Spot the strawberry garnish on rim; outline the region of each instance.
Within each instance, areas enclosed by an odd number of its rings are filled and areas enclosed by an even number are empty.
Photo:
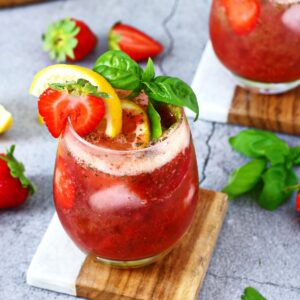
[[[97,88],[84,79],[80,79],[76,82],[69,82],[65,84],[50,84],[48,89],[45,90],[39,98],[38,105],[40,115],[44,118],[45,123],[53,137],[58,138],[66,125],[69,117],[72,125],[75,130],[79,135],[84,136],[93,131],[104,117],[105,112],[105,108],[103,100],[103,97],[108,97],[107,94],[98,92]]]
[[[232,29],[238,34],[242,35],[250,33],[254,28],[257,24],[260,13],[260,0],[221,0],[221,4],[225,9],[228,20]]]

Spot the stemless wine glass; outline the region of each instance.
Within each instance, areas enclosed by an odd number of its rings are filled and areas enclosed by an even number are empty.
[[[263,93],[280,93],[300,85],[300,0],[213,0],[210,19],[210,34],[212,43],[216,54],[219,59],[234,75],[239,85]],[[247,5],[243,10],[239,10],[242,5]]]
[[[108,149],[91,144],[77,134],[69,122],[59,141],[54,178],[54,197],[56,209],[60,220],[65,230],[78,247],[87,253],[93,255],[103,262],[119,267],[138,267],[154,262],[171,250],[184,234],[191,223],[198,200],[198,173],[195,153],[188,124],[183,115],[179,122],[162,141],[143,149],[123,151]]]

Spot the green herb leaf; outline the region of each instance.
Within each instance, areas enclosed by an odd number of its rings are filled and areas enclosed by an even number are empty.
[[[248,192],[254,188],[260,180],[263,173],[265,169],[267,164],[265,160],[261,159],[256,159],[252,161],[237,169],[233,172],[229,178],[228,184],[223,190],[223,192],[227,193],[230,199],[234,199],[239,196]]]
[[[114,88],[126,90],[135,90],[139,88],[141,84],[141,80],[143,71],[141,67],[125,53],[121,51],[115,50],[110,50],[105,53],[98,58],[93,68],[94,71],[100,74],[109,81]]]
[[[147,64],[146,68],[143,73],[142,77],[142,81],[147,82],[149,82],[154,79],[155,75],[155,71],[153,62],[151,58],[149,58]]]
[[[234,149],[244,155],[253,158],[267,158],[273,165],[285,163],[286,158],[289,154],[289,147],[287,143],[279,138],[273,133],[270,132],[251,129],[242,131],[237,135],[229,139],[229,142]]]
[[[297,182],[297,178],[293,170],[287,170],[285,165],[277,165],[275,166],[271,166],[265,173],[262,177],[263,181],[263,188],[257,202],[263,208],[272,211],[276,209],[283,203],[288,199],[291,193],[286,190],[287,186],[295,185]]]
[[[198,119],[199,109],[198,104],[196,96],[191,87],[181,80],[177,78],[173,77],[163,76],[159,76],[150,82],[144,82],[146,94],[153,100],[183,107],[187,107],[197,114],[195,119]]]
[[[300,146],[295,146],[297,147],[292,147],[290,148],[289,161],[290,161],[292,165],[296,166],[300,166]]]
[[[8,168],[9,166],[11,176],[19,179],[21,184],[23,188],[28,188],[29,194],[30,195],[35,194],[33,193],[37,190],[33,184],[25,175],[25,169],[23,164],[17,160],[14,156],[15,145],[12,145],[7,151],[5,156],[1,155],[0,154],[0,159],[4,160],[7,164]]]
[[[151,138],[155,140],[161,137],[162,133],[161,118],[159,114],[155,109],[151,101],[152,100],[149,100],[148,107],[148,115],[150,119],[151,125]]]
[[[244,290],[244,294],[241,296],[241,300],[268,300],[260,294],[257,290],[251,287],[249,287]]]
[[[287,175],[285,185],[286,186],[284,191],[284,195],[285,199],[289,199],[292,195],[294,190],[288,189],[288,187],[297,185],[298,181],[298,178],[295,172],[291,169],[287,169]]]

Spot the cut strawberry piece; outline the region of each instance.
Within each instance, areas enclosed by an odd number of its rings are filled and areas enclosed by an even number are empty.
[[[74,181],[72,174],[68,169],[68,165],[62,157],[58,157],[56,164],[55,176],[54,181],[54,196],[56,203],[56,205],[60,208],[66,209],[70,209],[73,207],[75,199],[75,193],[76,193]]]
[[[242,35],[250,33],[256,25],[260,14],[260,0],[221,0],[221,3],[225,9],[230,25],[234,31],[238,34]]]
[[[300,192],[297,193],[296,202],[296,209],[299,213],[300,211]]]
[[[105,108],[103,100],[101,97],[90,95],[86,95],[82,94],[82,91],[77,91],[78,83],[73,84],[58,85],[61,90],[57,90],[49,87],[40,97],[38,103],[39,113],[43,118],[52,136],[56,138],[59,137],[66,125],[68,117],[70,118],[72,126],[79,135],[84,136],[94,130],[103,118],[105,113]]]
[[[116,23],[111,29],[109,35],[109,48],[112,50],[120,50],[124,52],[130,56],[133,60],[138,61],[146,59],[150,57],[154,57],[162,52],[164,48],[160,43],[152,38],[148,35],[141,31],[131,26],[120,23]]]

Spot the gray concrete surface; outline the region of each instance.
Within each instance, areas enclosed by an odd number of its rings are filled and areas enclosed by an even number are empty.
[[[68,296],[42,290],[27,286],[25,280],[26,270],[54,211],[51,185],[56,143],[50,136],[44,127],[38,125],[35,118],[36,110],[36,102],[26,93],[35,72],[51,63],[41,49],[40,37],[50,21],[67,16],[72,16],[86,20],[100,37],[100,44],[95,52],[82,64],[90,67],[101,51],[106,50],[106,34],[110,26],[117,20],[123,20],[143,29],[162,41],[167,46],[167,55],[157,60],[161,72],[180,77],[190,83],[208,36],[207,26],[209,7],[209,1],[199,0],[108,0],[66,0],[17,8],[0,10],[0,101],[14,114],[15,122],[13,129],[7,134],[0,137],[0,150],[13,143],[17,143],[16,156],[25,162],[28,174],[38,186],[39,192],[19,209],[0,212],[0,300],[14,300],[73,299]],[[296,213],[292,201],[275,212],[271,213],[261,210],[247,197],[231,204],[212,260],[202,289],[199,296],[201,300],[238,300],[244,288],[250,285],[256,287],[270,300],[300,300],[300,257],[299,253],[300,237],[300,218]],[[239,127],[201,122],[191,124],[196,147],[202,187],[217,190],[223,187],[231,171],[246,160],[231,150],[227,142],[228,137],[241,131]],[[299,137],[282,136],[292,145],[300,144]]]

